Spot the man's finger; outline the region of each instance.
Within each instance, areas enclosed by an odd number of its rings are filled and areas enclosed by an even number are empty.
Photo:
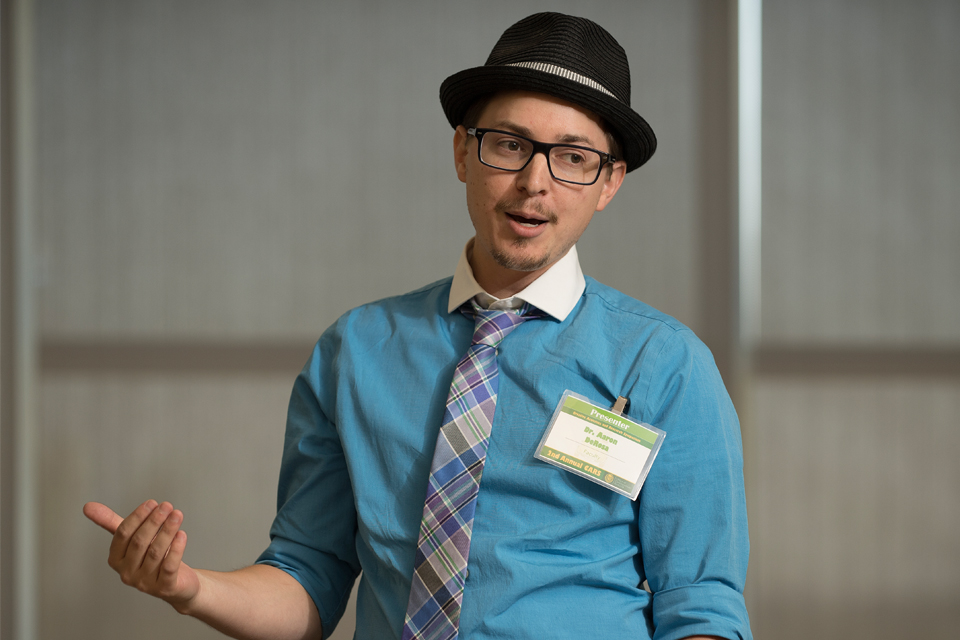
[[[115,541],[122,537],[125,548],[121,557],[126,565],[138,570],[150,548],[152,542],[173,510],[172,505],[168,502],[164,502],[148,513],[146,518],[141,518],[141,512],[139,508],[121,524],[115,537]],[[136,527],[131,536],[125,532],[132,529]],[[144,508],[150,504],[145,502]]]
[[[175,537],[183,518],[182,512],[178,510],[173,510],[166,519],[145,552],[141,566],[143,572],[152,576],[156,579],[160,565],[170,550],[170,546]]]
[[[168,553],[160,565],[158,579],[162,591],[167,595],[172,595],[176,593],[178,586],[178,575],[186,545],[187,539],[186,533],[178,529],[170,545]]]
[[[114,566],[124,558],[131,538],[147,518],[158,506],[155,500],[150,499],[141,504],[117,526],[110,548],[109,555],[111,566]]]
[[[123,520],[120,516],[107,506],[96,502],[87,502],[83,508],[83,512],[86,517],[113,535],[117,528]]]

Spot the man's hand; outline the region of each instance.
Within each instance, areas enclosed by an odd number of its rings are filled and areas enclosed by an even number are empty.
[[[169,602],[178,612],[196,617],[230,637],[246,640],[313,640],[322,636],[321,622],[315,603],[300,583],[285,571],[266,565],[255,565],[227,573],[193,569],[181,561],[188,537],[180,528],[184,516],[169,503],[147,500],[124,519],[103,504],[91,502],[84,505],[83,512],[92,521],[113,534],[108,563],[120,576],[123,583]]]
[[[153,500],[147,500],[124,519],[102,503],[90,502],[84,505],[83,512],[92,521],[114,535],[107,562],[120,576],[123,583],[168,602],[183,614],[201,589],[198,574],[181,560],[188,540],[186,533],[180,530],[184,515],[167,502],[159,504]]]

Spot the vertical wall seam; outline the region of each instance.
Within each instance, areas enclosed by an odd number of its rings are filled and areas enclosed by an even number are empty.
[[[757,483],[756,462],[756,425],[752,381],[755,373],[752,368],[753,354],[761,338],[761,279],[762,175],[761,171],[762,97],[762,0],[738,0],[731,8],[731,29],[736,35],[735,59],[730,62],[736,71],[736,118],[733,124],[737,131],[736,160],[735,210],[737,218],[736,257],[736,293],[734,330],[736,346],[736,382],[733,393],[741,423],[744,467],[744,481],[748,513],[754,512]],[[749,610],[756,601],[754,596],[755,572],[748,572],[745,596]]]
[[[739,300],[739,341],[743,349],[751,350],[759,342],[761,329],[761,297],[762,271],[761,267],[762,187],[761,135],[762,125],[762,0],[738,0],[738,110],[738,221],[739,237],[738,260]]]
[[[14,437],[15,443],[13,552],[15,636],[16,640],[35,640],[38,636],[38,507],[37,460],[39,433],[38,412],[38,348],[34,269],[35,177],[34,96],[34,4],[32,0],[15,0],[13,7],[13,45],[14,51],[12,116],[15,242],[15,302],[14,353],[15,361],[14,384]]]

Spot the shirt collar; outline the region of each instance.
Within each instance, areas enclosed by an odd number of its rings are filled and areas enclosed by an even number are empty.
[[[476,297],[481,305],[486,308],[517,308],[524,302],[528,303],[562,322],[575,307],[585,288],[585,281],[580,265],[575,245],[559,260],[527,287],[510,298],[500,300],[489,294],[476,282],[468,258],[474,239],[470,239],[466,244],[460,256],[450,289],[448,311],[452,313],[470,299]]]

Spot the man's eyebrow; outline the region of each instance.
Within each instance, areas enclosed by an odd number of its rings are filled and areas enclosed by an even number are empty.
[[[532,131],[527,127],[508,120],[501,120],[493,124],[490,128],[512,131],[527,138],[536,139],[533,135]],[[587,146],[595,146],[589,137],[583,135],[571,134],[566,134],[559,137],[555,142],[559,143],[580,144]]]

